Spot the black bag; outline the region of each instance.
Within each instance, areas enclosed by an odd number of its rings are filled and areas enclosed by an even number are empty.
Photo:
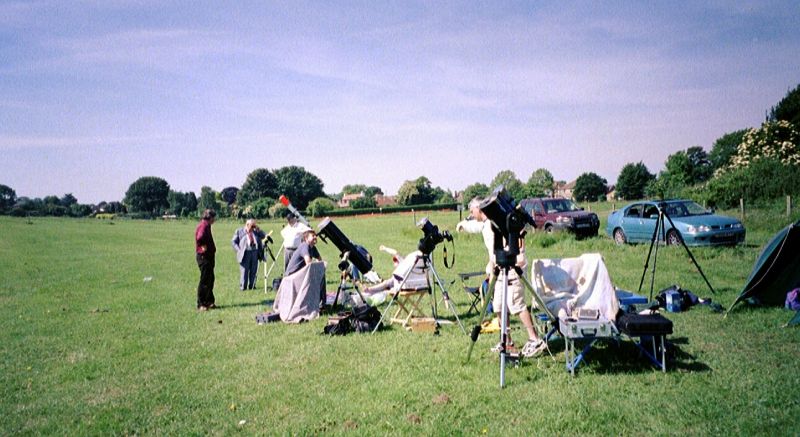
[[[353,327],[356,332],[363,333],[368,333],[374,331],[376,326],[380,323],[381,315],[377,308],[364,304],[362,305],[358,305],[353,308]]]
[[[352,323],[354,319],[352,313],[348,312],[341,312],[334,316],[329,317],[327,325],[323,329],[323,334],[334,335],[345,335],[352,331],[353,327]]]

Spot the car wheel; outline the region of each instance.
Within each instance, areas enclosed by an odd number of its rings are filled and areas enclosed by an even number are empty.
[[[627,242],[626,237],[623,230],[621,228],[617,228],[614,232],[613,234],[614,240],[617,245],[622,245],[626,243]]]
[[[669,245],[677,245],[681,243],[681,237],[679,233],[675,230],[673,229],[669,231],[668,232],[666,236],[666,244]]]
[[[547,224],[546,226],[545,224],[545,232],[549,234],[552,234],[554,230],[552,225],[551,224]]]

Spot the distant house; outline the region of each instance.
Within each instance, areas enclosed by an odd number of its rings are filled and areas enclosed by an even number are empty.
[[[573,199],[573,193],[576,183],[576,179],[568,183],[561,182],[557,182],[555,186],[554,197],[559,197],[569,199]]]
[[[612,201],[617,200],[616,187],[615,185],[612,185],[608,187],[606,194],[606,200],[608,201]]]
[[[379,208],[381,207],[395,205],[397,203],[396,200],[396,196],[388,196],[376,194],[376,195],[372,197],[375,199],[376,203]]]
[[[349,194],[345,194],[342,198],[337,204],[339,207],[344,208],[349,207],[351,201],[364,197],[364,192],[359,192],[361,193]]]

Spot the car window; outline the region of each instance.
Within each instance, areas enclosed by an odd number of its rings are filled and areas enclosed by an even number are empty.
[[[561,212],[565,211],[566,206],[564,200],[549,200],[544,202],[544,209],[549,213],[554,213]]]
[[[707,210],[695,202],[684,202],[679,204],[683,209],[686,215],[704,215],[708,213]]]
[[[541,204],[537,203],[536,202],[533,206],[533,210],[535,214],[543,214],[544,212],[544,210]]]
[[[632,206],[626,211],[625,216],[628,217],[640,217],[640,214],[642,205],[638,204]]]
[[[646,205],[644,211],[643,217],[645,218],[649,218],[653,219],[657,218],[659,213],[658,208],[656,205]]]

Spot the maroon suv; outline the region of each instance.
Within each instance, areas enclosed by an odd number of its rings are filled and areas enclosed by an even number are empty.
[[[547,232],[552,232],[558,230],[567,230],[580,237],[594,236],[598,235],[599,219],[595,213],[585,211],[570,200],[562,198],[531,198],[520,201],[520,205],[534,220],[538,230],[543,230]]]

